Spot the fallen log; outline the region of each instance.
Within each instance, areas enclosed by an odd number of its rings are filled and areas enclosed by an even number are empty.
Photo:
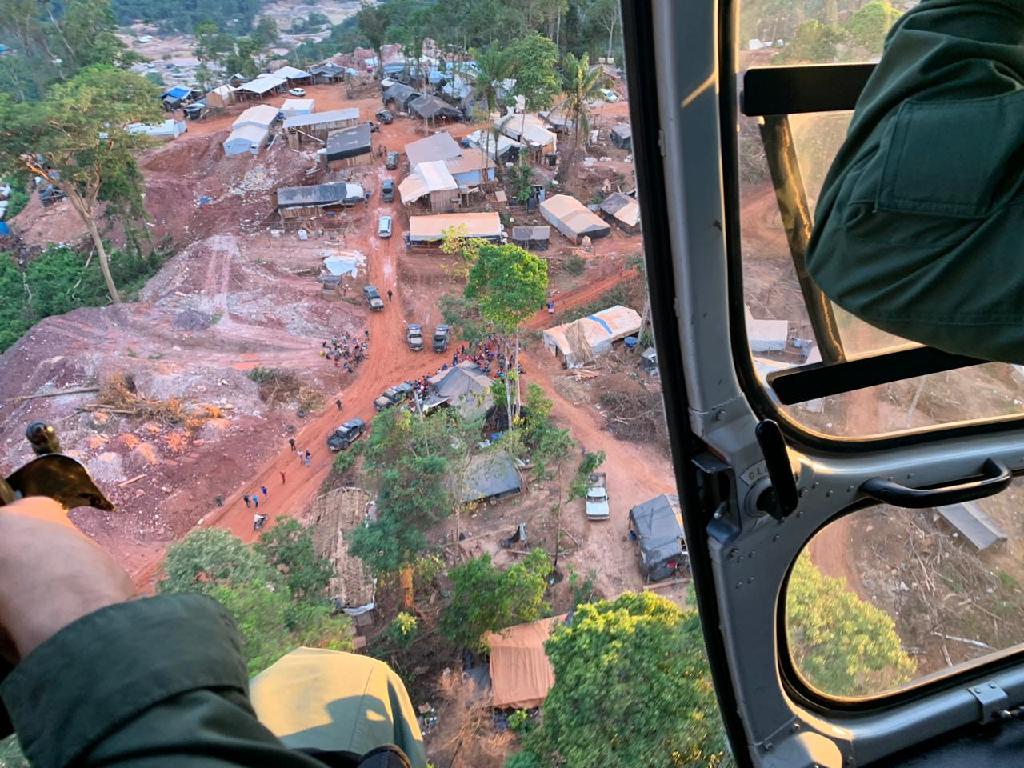
[[[99,387],[90,387],[86,388],[80,388],[51,392],[37,393],[29,395],[25,395],[8,398],[6,402],[22,402],[27,400],[77,394],[94,393],[99,391]]]

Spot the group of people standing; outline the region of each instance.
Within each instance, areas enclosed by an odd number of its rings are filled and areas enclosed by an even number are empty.
[[[253,530],[257,531],[263,528],[267,519],[267,515],[259,511],[261,495],[265,501],[268,496],[268,490],[265,485],[261,485],[258,493],[247,494],[243,495],[243,500],[247,508],[253,509]]]
[[[335,367],[343,367],[347,373],[352,373],[365,358],[368,354],[369,340],[369,330],[365,329],[362,341],[346,332],[341,337],[323,341],[320,356],[332,361]]]

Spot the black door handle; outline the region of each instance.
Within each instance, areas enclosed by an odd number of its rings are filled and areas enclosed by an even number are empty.
[[[1002,463],[993,459],[987,459],[981,469],[982,478],[961,483],[955,485],[930,489],[920,489],[910,488],[895,482],[878,478],[869,479],[860,486],[861,492],[871,498],[894,506],[917,509],[941,506],[971,501],[997,494],[1007,488],[1012,480],[1012,475],[1009,469]]]

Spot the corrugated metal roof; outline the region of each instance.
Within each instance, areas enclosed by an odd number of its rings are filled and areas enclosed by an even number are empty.
[[[447,160],[461,156],[462,150],[448,132],[442,131],[425,138],[406,144],[405,151],[412,168],[421,163],[439,160]]]
[[[285,65],[277,70],[273,74],[284,77],[288,79],[302,79],[310,77],[310,73],[289,65]]]
[[[482,212],[477,213],[441,214],[429,216],[411,216],[409,224],[409,237],[412,242],[433,242],[442,240],[445,230],[462,225],[466,228],[466,237],[496,238],[502,234],[503,229],[498,212]]]
[[[994,545],[1007,539],[1006,535],[986,513],[975,502],[965,502],[957,504],[937,507],[937,511],[954,527],[969,540],[972,545],[979,550],[983,551]]]
[[[327,161],[357,156],[368,153],[372,150],[371,134],[369,125],[361,124],[332,133],[328,136],[326,144]]]
[[[345,108],[310,114],[289,116],[285,119],[284,128],[301,128],[335,122],[346,122],[359,119],[359,110],[355,108]]]
[[[295,112],[303,114],[308,114],[313,112],[315,101],[311,98],[289,98],[284,101],[279,111],[286,113],[291,112]]]
[[[317,205],[321,206],[348,202],[353,203],[363,200],[364,194],[362,185],[340,182],[333,182],[317,185],[278,188],[277,192],[278,208],[285,208]]]

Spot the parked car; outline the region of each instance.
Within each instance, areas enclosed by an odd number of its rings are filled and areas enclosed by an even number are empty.
[[[610,499],[607,492],[606,473],[601,472],[590,474],[585,499],[585,509],[586,517],[590,520],[606,520],[610,518]]]
[[[381,198],[382,202],[394,202],[395,188],[394,181],[390,178],[383,181],[381,189]]]
[[[288,91],[289,95],[296,97],[304,97],[307,93],[301,88],[293,88]]]
[[[362,436],[365,430],[365,422],[359,418],[354,418],[345,422],[329,435],[327,439],[328,448],[333,452],[338,452],[347,448],[357,439]]]
[[[376,311],[381,311],[384,307],[384,303],[376,287],[368,284],[363,289],[364,296],[371,310]]]
[[[410,399],[413,392],[413,385],[408,382],[403,382],[399,384],[385,389],[379,397],[375,399],[374,404],[375,410],[379,412]]]
[[[378,222],[377,236],[383,239],[390,238],[392,234],[392,217],[387,215],[380,215]]]
[[[450,330],[448,325],[439,325],[435,327],[432,342],[432,348],[435,353],[444,353],[448,348],[450,336]]]
[[[397,169],[399,160],[399,156],[397,152],[393,151],[389,151],[386,156],[385,168],[388,170],[393,170]]]
[[[407,325],[407,341],[410,348],[415,351],[420,351],[423,349],[424,345],[422,333],[422,327],[418,324],[413,324],[411,323]]]
[[[375,113],[375,116],[378,121],[383,124],[392,124],[394,117],[390,110],[386,109],[381,109]]]

